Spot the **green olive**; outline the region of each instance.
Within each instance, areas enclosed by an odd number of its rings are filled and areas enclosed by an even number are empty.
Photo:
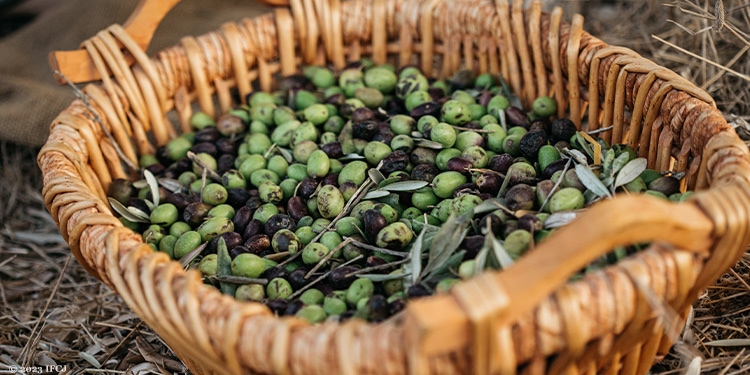
[[[324,151],[320,150],[314,150],[310,156],[307,163],[307,168],[308,176],[312,178],[322,178],[326,176],[329,172],[330,166],[330,160],[328,156]]]
[[[202,258],[197,268],[204,276],[214,276],[217,274],[218,264],[218,258],[217,254],[209,254]]]
[[[570,187],[566,187],[555,192],[549,200],[550,212],[553,213],[579,209],[584,207],[585,200],[582,192],[578,189]]]
[[[344,198],[339,189],[332,185],[325,185],[318,191],[317,207],[322,217],[328,219],[333,219],[342,211],[346,202],[345,202]]]
[[[456,132],[450,124],[444,123],[439,123],[432,127],[430,134],[430,139],[435,142],[440,143],[445,148],[449,148],[453,146],[456,141],[457,136]]]
[[[231,267],[232,274],[235,276],[240,276],[250,278],[258,278],[265,270],[265,264],[262,258],[252,253],[243,253],[238,255],[232,260]]]
[[[450,198],[457,187],[466,183],[468,179],[463,174],[453,171],[448,171],[438,174],[433,180],[433,190],[436,195],[441,198]]]
[[[150,220],[152,224],[156,224],[165,227],[169,226],[176,222],[178,217],[178,211],[175,205],[170,203],[163,203],[158,206],[154,208],[150,215]]]
[[[413,238],[413,232],[403,222],[396,222],[386,226],[377,234],[376,245],[380,247],[395,250],[402,250],[410,243]]]
[[[211,183],[206,185],[202,192],[201,196],[202,202],[212,205],[217,205],[225,203],[228,197],[228,193],[226,189],[223,185],[216,183]]]
[[[285,299],[292,295],[293,291],[292,287],[286,279],[280,278],[275,278],[270,280],[266,287],[266,295],[269,300]]]
[[[324,301],[325,295],[321,291],[317,289],[312,288],[307,290],[300,295],[299,299],[307,305],[321,305]]]
[[[324,245],[320,243],[310,243],[303,248],[302,253],[302,260],[304,264],[312,265],[317,263],[327,255],[330,251],[330,249]]]
[[[199,246],[202,242],[202,238],[201,234],[195,231],[189,231],[182,234],[177,240],[174,245],[174,259],[180,259],[192,251]]]
[[[212,217],[203,222],[196,230],[200,235],[202,242],[207,242],[220,235],[221,234],[233,231],[234,227],[232,220],[224,217]]]
[[[372,165],[377,165],[378,163],[392,152],[391,148],[386,144],[382,142],[377,141],[374,141],[367,143],[367,144],[364,150],[364,155],[367,161]]]
[[[235,298],[239,301],[254,301],[259,302],[264,299],[266,294],[264,285],[258,284],[246,284],[244,285],[240,285],[235,292]]]
[[[359,301],[371,297],[374,293],[374,285],[372,281],[365,278],[361,278],[356,280],[351,284],[347,290],[346,299],[347,303],[351,306],[356,306]]]

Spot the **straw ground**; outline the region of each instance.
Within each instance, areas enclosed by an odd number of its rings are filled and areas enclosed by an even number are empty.
[[[68,248],[45,209],[41,195],[41,176],[35,164],[37,149],[0,142],[0,370],[10,366],[65,366],[66,373],[139,374],[159,374],[182,373],[186,371],[164,343],[145,326],[113,292],[85,273],[69,252]],[[743,139],[750,139],[750,0],[725,1],[681,0],[675,2],[647,1],[614,2],[610,1],[564,2],[565,6],[583,12],[586,17],[586,30],[612,44],[627,46],[662,65],[669,67],[708,91],[716,100],[718,106]],[[737,374],[750,372],[750,328],[750,255],[746,254],[735,267],[725,274],[695,302],[693,318],[668,356],[652,368],[653,374]]]

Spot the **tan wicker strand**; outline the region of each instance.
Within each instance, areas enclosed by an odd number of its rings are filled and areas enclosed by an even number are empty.
[[[543,59],[541,32],[541,23],[542,7],[541,0],[535,0],[531,2],[531,10],[529,13],[529,26],[528,24],[529,42],[532,50],[533,62],[533,66],[535,67],[534,76],[538,78],[534,80],[538,86],[537,91],[540,96],[550,94],[546,79],[539,79],[539,77],[545,77],[546,75]]]
[[[97,140],[101,134],[101,128],[95,124],[89,123],[82,113],[72,115],[63,115],[58,118],[60,123],[70,127],[78,131],[84,141],[83,143],[88,152],[87,153],[88,160],[82,159],[81,161],[88,161],[84,168],[79,169],[84,176],[84,180],[89,188],[95,191],[99,198],[102,202],[106,201],[106,193],[112,180],[100,149]],[[87,170],[92,169],[95,173],[83,172]],[[95,180],[100,182],[96,184]],[[60,125],[52,125],[55,127]]]
[[[638,295],[625,270],[630,266],[657,296],[676,308],[681,317],[699,291],[735,261],[750,238],[746,227],[750,202],[748,152],[716,110],[711,97],[671,71],[643,69],[651,63],[629,52],[613,48],[562,21],[559,10],[535,20],[535,9],[519,18],[519,4],[500,0],[462,0],[454,10],[444,1],[397,0],[295,1],[290,12],[241,21],[233,37],[230,25],[197,40],[194,46],[177,46],[159,53],[151,62],[158,77],[140,67],[127,68],[111,44],[120,36],[104,35],[91,41],[116,79],[92,101],[92,107],[105,114],[103,127],[90,119],[80,101],[60,116],[38,161],[45,174],[44,198],[80,263],[111,286],[166,340],[195,373],[303,373],[307,370],[347,373],[470,373],[503,369],[504,373],[641,373],[658,352],[663,355],[668,341],[665,334],[649,334],[663,326],[647,303],[633,304]],[[597,254],[618,243],[638,242],[646,238],[667,240],[675,246],[651,248],[621,264],[552,293],[569,272],[594,254],[580,237],[571,238],[571,262],[561,259],[557,268],[526,259],[500,275],[459,284],[463,294],[431,297],[423,303],[435,307],[420,311],[420,303],[411,304],[405,318],[382,324],[308,326],[295,319],[275,319],[264,306],[239,304],[201,285],[201,279],[150,251],[134,234],[106,216],[90,214],[109,210],[86,200],[103,201],[105,180],[122,174],[105,132],[123,124],[130,129],[139,154],[154,152],[147,138],[160,130],[154,126],[160,85],[166,94],[161,110],[178,109],[183,131],[187,131],[191,100],[199,99],[204,107],[217,95],[222,108],[227,106],[228,89],[238,85],[241,73],[267,90],[273,86],[274,75],[309,59],[342,67],[345,54],[368,56],[381,53],[405,66],[431,49],[439,57],[438,71],[447,76],[462,66],[499,72],[523,98],[529,72],[552,89],[563,111],[576,102],[589,113],[589,129],[601,126],[598,113],[605,113],[605,126],[618,121],[628,141],[637,142],[639,155],[649,155],[649,165],[690,171],[689,187],[708,188],[679,210],[671,206],[655,221],[673,228],[675,238],[650,228],[606,234],[597,226],[585,232],[616,242],[597,243]],[[609,210],[622,213],[639,204],[624,203],[606,202]],[[291,14],[293,31],[290,39],[280,39],[289,20],[279,19]],[[468,318],[473,319],[475,332],[485,328],[489,335],[472,335]],[[516,280],[519,272],[531,277],[533,284]],[[578,98],[574,92],[578,84],[587,85]],[[387,47],[375,51],[373,44],[383,41]],[[574,320],[597,322],[574,327]],[[548,246],[540,246],[539,253],[552,254]],[[441,321],[437,332],[426,328]],[[117,144],[130,144],[114,134]],[[622,225],[637,227],[644,224],[627,222]],[[167,128],[168,139],[178,132]],[[472,349],[489,360],[483,363]],[[414,318],[426,325],[412,325]],[[421,20],[431,21],[429,30]]]
[[[524,20],[523,1],[512,1],[511,20],[515,42],[523,79],[523,91],[519,92],[522,97],[522,103],[526,108],[530,107],[532,102],[539,95],[536,91],[533,64],[531,63],[530,50],[531,47],[528,42],[526,23]]]
[[[108,100],[103,98],[113,98],[107,95],[101,87],[93,85],[88,85],[81,91],[100,107],[103,115],[99,116],[109,130],[113,135],[114,141],[122,152],[127,160],[131,165],[137,165],[137,157],[132,140],[133,135],[130,127],[125,125],[126,123],[120,122],[120,118],[115,109],[118,107]],[[119,156],[114,159],[114,161],[119,161]]]
[[[198,95],[198,100],[201,106],[201,110],[209,116],[214,117],[215,113],[213,102],[209,91],[207,78],[204,69],[204,65],[202,61],[202,54],[197,42],[194,37],[185,37],[180,41],[186,52],[193,81],[193,86]]]
[[[599,94],[600,90],[605,91],[606,87],[600,87],[600,84],[603,80],[597,74],[590,74],[589,77],[588,86],[590,101],[588,116],[589,120],[589,129],[594,130],[600,128],[600,121],[603,122],[600,118],[600,98]],[[593,54],[590,67],[591,71],[596,72],[600,71],[599,67],[602,60],[614,54],[630,54],[631,50],[620,47],[606,47],[601,49],[600,49]],[[606,132],[607,136],[612,133]],[[605,122],[604,126],[609,126]],[[632,55],[636,55],[633,51]]]
[[[625,56],[620,58],[615,62],[621,66],[615,81],[615,94],[613,102],[614,115],[612,121],[612,143],[625,143],[629,137],[628,133],[629,129],[625,128],[625,109],[629,86],[626,86],[627,79],[632,71],[644,74],[648,71],[647,67],[648,63],[644,64],[641,58],[635,57]]]
[[[289,35],[293,35],[294,31],[293,26],[293,21],[291,17],[291,12],[287,9],[280,8],[275,10],[275,16],[278,39],[279,57],[281,64],[281,74],[285,76],[293,75],[297,71],[295,55],[295,50],[293,42],[293,38],[290,38]]]
[[[514,45],[513,35],[511,29],[511,21],[508,0],[496,0],[495,3],[499,17],[500,28],[502,32],[503,47],[505,47],[505,54],[501,53],[501,61],[508,66],[508,73],[504,78],[508,80],[513,91],[519,95],[523,92],[522,79],[517,59],[516,49]]]
[[[146,104],[139,89],[132,72],[127,63],[117,41],[106,29],[97,33],[96,37],[92,39],[93,44],[97,49],[107,63],[109,69],[114,75],[120,87],[126,96],[134,113],[147,131],[151,131],[151,125],[145,108]]]
[[[136,62],[140,65],[151,81],[154,86],[157,98],[157,102],[161,108],[161,113],[163,113],[167,110],[166,101],[167,94],[165,89],[160,83],[159,76],[152,62],[145,53],[125,30],[122,26],[115,24],[108,28],[109,32],[123,45],[134,58]]]
[[[375,64],[385,64],[387,61],[387,52],[386,48],[388,35],[386,30],[387,18],[387,8],[386,6],[387,0],[374,0],[372,7],[373,11],[372,24],[372,34],[373,60]]]
[[[580,14],[573,15],[566,51],[567,70],[568,82],[569,116],[579,129],[581,129],[582,113],[581,114],[580,82],[578,72],[579,67],[578,60],[579,52],[582,46],[581,41],[583,30],[583,18]]]
[[[163,146],[172,138],[176,137],[175,130],[166,120],[161,109],[157,98],[154,92],[154,87],[139,65],[132,70],[133,75],[139,86],[144,98],[150,119],[152,130],[157,146]]]
[[[562,8],[556,6],[551,14],[551,21],[549,25],[547,47],[549,52],[544,55],[549,56],[551,69],[553,78],[552,82],[554,90],[554,98],[557,102],[558,110],[557,117],[564,117],[566,114],[566,108],[568,104],[566,96],[564,94],[564,85],[562,76],[563,70],[561,66],[558,52],[561,45],[559,30],[562,19]]]
[[[346,31],[341,28],[343,19],[341,5],[340,1],[334,0],[329,0],[326,9],[330,9],[330,23],[323,26],[328,27],[332,30],[330,43],[333,45],[333,55],[331,58],[333,65],[336,69],[342,69],[346,63],[344,56],[344,35],[346,35]]]
[[[117,115],[117,117],[110,117],[116,120],[110,120],[111,123],[115,124],[115,128],[120,129],[124,129],[128,137],[132,137],[133,133],[129,126],[124,125],[128,123],[125,113],[126,109],[119,100],[119,96],[116,94],[113,82],[108,74],[103,74],[102,85],[114,102],[114,105],[109,108],[113,108]],[[103,72],[109,71],[108,70],[101,56],[94,45],[92,41],[84,41],[83,45],[89,54],[98,71]],[[123,139],[122,131],[115,131],[119,139]]]
[[[629,126],[630,130],[630,136],[627,144],[641,156],[641,143],[638,142],[643,128],[648,126],[649,124],[642,124],[644,117],[644,112],[646,100],[652,86],[657,78],[653,69],[652,69],[648,71],[639,85],[637,91],[636,99],[633,106],[633,112],[631,116],[631,121]]]
[[[221,29],[222,36],[226,40],[231,58],[232,75],[236,78],[237,86],[241,104],[247,104],[246,97],[252,91],[250,81],[247,76],[248,67],[245,59],[244,58],[242,43],[237,26],[234,23],[229,22],[222,24]]]

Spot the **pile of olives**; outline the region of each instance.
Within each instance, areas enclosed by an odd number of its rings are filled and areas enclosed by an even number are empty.
[[[570,119],[552,117],[558,112],[556,102],[548,96],[539,97],[527,113],[496,76],[463,70],[446,80],[427,79],[416,67],[395,68],[362,60],[337,73],[323,66],[306,67],[301,75],[280,78],[278,92],[256,92],[247,97],[247,103],[214,119],[199,111],[190,119],[194,132],[178,136],[153,154],[140,157],[144,181],[114,180],[109,191],[110,202],[124,224],[142,234],[145,243],[203,274],[205,282],[242,301],[261,301],[278,315],[295,315],[313,323],[354,318],[381,321],[403,309],[408,300],[447,291],[459,280],[469,278],[487,268],[505,268],[591,204],[616,194],[640,192],[680,202],[690,194],[680,192],[680,175],[654,171],[626,145],[611,146],[578,130]],[[620,248],[586,268],[591,269],[614,262],[639,248]]]

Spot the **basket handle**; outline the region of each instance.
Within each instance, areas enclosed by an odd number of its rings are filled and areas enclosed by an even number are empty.
[[[130,17],[125,21],[124,27],[126,31],[139,47],[145,51],[152,39],[154,33],[165,16],[180,0],[140,0]],[[69,51],[51,51],[48,56],[49,63],[53,71],[59,71],[61,75],[56,75],[57,82],[63,85],[67,81],[78,83],[100,80],[102,78],[88,52],[82,49]],[[130,54],[125,51],[127,64],[131,65],[135,60]]]
[[[158,26],[167,14],[180,0],[141,0],[123,26],[127,33],[144,52],[149,45]],[[57,82],[64,85],[66,82],[79,83],[94,81],[102,79],[98,70],[88,52],[82,49],[67,51],[53,51],[49,53],[48,58],[52,70],[61,73],[56,75]],[[274,6],[289,6],[289,0],[257,0],[263,3]],[[135,60],[126,50],[123,52],[128,65],[132,65]]]
[[[414,301],[408,306],[405,325],[412,349],[409,373],[426,374],[424,358],[471,346],[473,374],[486,374],[500,366],[496,354],[502,346],[497,343],[496,330],[515,321],[566,282],[568,278],[593,260],[607,253],[617,246],[639,243],[661,241],[695,252],[707,251],[716,239],[714,235],[714,221],[701,209],[700,200],[706,193],[698,192],[688,202],[676,204],[645,196],[629,196],[602,202],[594,206],[574,221],[559,230],[512,266],[501,272],[485,272],[470,280],[457,284],[450,293]],[[623,215],[622,212],[637,212],[638,214]]]

